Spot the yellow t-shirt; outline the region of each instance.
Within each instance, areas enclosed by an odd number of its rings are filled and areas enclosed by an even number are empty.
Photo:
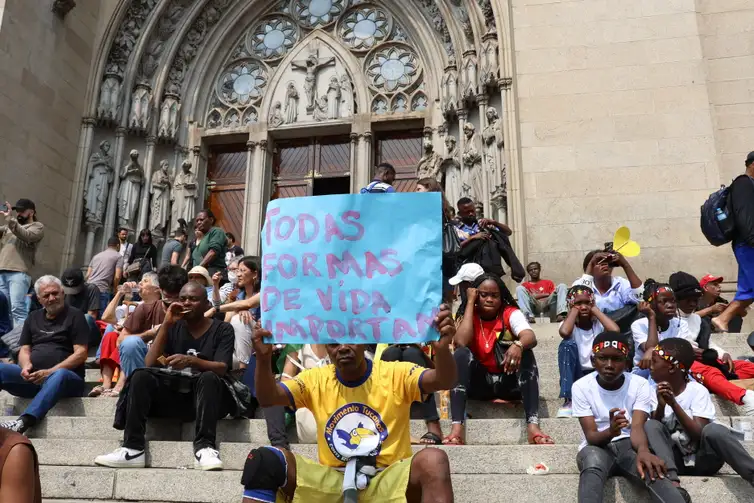
[[[368,369],[364,378],[358,382],[343,383],[337,375],[334,365],[306,370],[292,380],[280,383],[288,393],[294,408],[308,408],[313,414],[317,423],[318,461],[325,466],[342,467],[349,458],[356,456],[377,456],[377,467],[384,467],[412,455],[410,440],[410,407],[412,402],[422,400],[421,377],[427,369],[412,363],[375,361],[367,360]]]

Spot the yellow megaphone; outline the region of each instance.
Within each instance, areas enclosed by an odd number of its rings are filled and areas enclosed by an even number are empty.
[[[613,251],[621,253],[624,257],[637,257],[640,253],[640,246],[637,242],[630,239],[630,231],[627,227],[623,226],[616,230],[612,245]]]

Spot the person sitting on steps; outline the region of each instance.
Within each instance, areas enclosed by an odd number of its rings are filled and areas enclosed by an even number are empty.
[[[449,346],[456,332],[448,305],[442,305],[434,322],[441,340],[431,343],[435,350],[435,369],[425,369],[411,363],[365,359],[365,345],[328,344],[327,349],[333,364],[303,371],[292,380],[278,383],[273,372],[272,345],[263,341],[273,336],[259,326],[255,331],[253,340],[257,361],[255,375],[257,397],[262,406],[304,407],[312,411],[317,423],[318,463],[284,449],[265,447],[253,449],[246,460],[242,478],[244,502],[300,501],[305,502],[349,502],[374,503],[390,501],[449,503],[454,500],[448,457],[443,450],[427,447],[412,456],[410,441],[410,407],[412,402],[421,400],[423,395],[450,388],[456,380],[456,369]]]
[[[653,503],[677,503],[690,502],[684,489],[678,488],[666,477],[667,469],[665,463],[651,452],[651,445],[644,429],[652,408],[652,394],[648,381],[636,375],[625,372],[629,357],[629,345],[626,337],[616,332],[603,332],[594,339],[592,361],[595,371],[576,382],[573,387],[573,417],[578,417],[583,434],[577,457],[577,465],[580,472],[578,495],[578,503],[602,503],[604,499],[604,488],[608,478],[619,474],[632,481],[647,486]]]
[[[582,284],[569,288],[567,296],[568,316],[559,327],[559,334],[563,339],[558,348],[558,363],[560,375],[560,398],[564,398],[564,404],[558,411],[557,417],[562,418],[572,417],[572,387],[574,382],[594,370],[591,359],[593,342],[596,335],[604,331],[619,332],[618,325],[596,307],[594,300],[594,294],[592,289]]]
[[[679,338],[670,338],[660,342],[653,352],[651,370],[651,376],[656,385],[652,419],[644,426],[655,454],[663,460],[667,468],[667,477],[674,482],[679,482],[679,476],[715,476],[726,462],[745,480],[754,486],[754,460],[728,427],[715,423],[715,407],[706,388],[689,377],[695,358],[694,348],[687,340]]]
[[[633,322],[631,326],[634,345],[633,374],[638,375],[646,379],[649,378],[652,354],[651,349],[655,347],[659,341],[668,338],[680,336],[681,322],[677,315],[677,306],[674,292],[668,284],[659,283],[652,279],[648,279],[645,283],[643,297],[644,301],[639,305],[639,311],[646,316]]]
[[[554,444],[551,437],[542,432],[539,426],[539,376],[533,349],[537,344],[536,336],[501,279],[496,275],[485,274],[477,279],[467,292],[468,298],[466,311],[456,333],[454,358],[458,369],[458,383],[450,393],[452,422],[451,432],[442,443],[453,445],[465,444],[466,398],[481,400],[523,400],[529,444]]]
[[[567,288],[563,283],[556,285],[550,280],[541,279],[541,266],[539,262],[531,262],[526,267],[530,280],[516,287],[516,294],[519,308],[526,315],[528,323],[536,323],[535,314],[548,312],[551,317],[555,314],[557,322],[561,322],[565,319],[567,312],[566,300]]]
[[[722,289],[723,277],[707,274],[699,282],[700,286],[703,290],[703,294],[698,304],[698,310],[697,314],[703,318],[711,319],[716,317],[725,311],[730,302],[721,296]],[[747,309],[744,308],[739,310],[728,322],[728,330],[732,333],[740,333],[742,328],[743,320],[747,313]]]

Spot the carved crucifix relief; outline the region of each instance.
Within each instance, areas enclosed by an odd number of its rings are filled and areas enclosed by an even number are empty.
[[[335,58],[331,57],[319,59],[318,50],[312,50],[307,58],[304,60],[293,61],[291,64],[294,70],[301,70],[306,72],[304,85],[304,89],[307,100],[307,114],[312,114],[315,108],[317,98],[316,93],[317,75],[320,70],[335,63]]]

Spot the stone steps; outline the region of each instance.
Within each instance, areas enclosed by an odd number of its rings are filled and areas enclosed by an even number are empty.
[[[79,502],[87,500],[126,500],[146,502],[238,503],[241,498],[240,471],[207,472],[167,469],[131,470],[84,467],[42,466],[43,496],[47,501],[68,500]],[[511,501],[518,503],[577,503],[578,474],[535,476],[513,474],[497,475],[457,474],[452,477],[456,503],[507,503]],[[734,476],[719,476],[711,478],[684,477],[684,485],[696,502],[713,501],[717,503],[739,503],[750,501],[754,490],[749,484]],[[607,503],[642,503],[650,501],[646,491],[620,478],[608,480],[605,491]]]

